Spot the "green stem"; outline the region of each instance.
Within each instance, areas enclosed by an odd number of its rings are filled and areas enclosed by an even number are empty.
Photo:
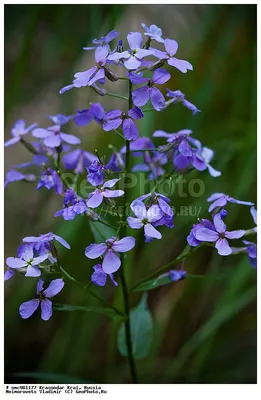
[[[123,139],[125,140],[125,138],[118,130],[114,129],[113,131],[119,136]]]
[[[118,98],[128,101],[128,98],[127,97],[112,93],[108,93],[107,91],[106,95],[112,97]]]
[[[20,141],[28,151],[29,151],[33,154],[35,155],[39,154],[37,150],[28,142],[23,138],[21,136]]]
[[[130,315],[129,292],[126,281],[124,270],[124,254],[123,252],[121,257],[122,263],[119,272],[123,294],[125,315],[126,315],[125,328],[125,336],[128,354],[128,361],[133,383],[138,383],[136,368],[132,348],[132,341],[131,332]],[[123,222],[126,222],[127,218],[126,212],[126,208],[128,197],[127,183],[127,179],[130,168],[130,142],[126,139],[126,166],[125,168],[126,172],[124,176],[124,186],[125,191],[124,198],[124,207],[123,205],[124,215]],[[131,95],[132,89],[132,84],[129,80],[129,109],[133,108],[132,107],[132,99]],[[121,231],[121,238],[126,237],[127,225],[123,223]]]
[[[157,278],[159,276],[169,270],[169,269],[172,265],[176,264],[187,257],[188,256],[192,254],[200,248],[205,245],[210,245],[207,243],[203,243],[196,247],[195,247],[188,253],[185,251],[186,247],[183,251],[177,258],[166,264],[161,267],[154,272],[149,275],[140,281],[136,284],[130,289],[131,291],[143,283],[151,279]]]
[[[129,151],[132,152],[139,152],[154,151],[158,151],[158,148],[144,148],[146,149],[131,150]]]

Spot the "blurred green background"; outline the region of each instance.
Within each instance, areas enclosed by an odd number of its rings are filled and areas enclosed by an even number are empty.
[[[221,178],[213,179],[206,173],[193,172],[185,185],[185,192],[190,179],[200,177],[205,183],[204,196],[179,198],[175,193],[172,202],[178,211],[182,205],[196,207],[202,217],[207,217],[206,199],[211,193],[221,191],[242,200],[256,201],[256,5],[5,5],[5,139],[9,138],[10,130],[17,119],[25,119],[27,124],[38,122],[40,126],[48,126],[47,114],[65,113],[73,114],[77,108],[86,108],[89,101],[101,101],[107,109],[120,106],[118,99],[100,98],[88,89],[73,90],[61,96],[58,92],[61,87],[71,82],[74,73],[89,68],[92,64],[92,53],[82,51],[82,47],[90,45],[93,38],[102,36],[115,27],[119,30],[122,38],[130,31],[141,30],[140,22],[162,26],[164,36],[176,39],[179,44],[178,57],[191,61],[195,70],[184,75],[172,68],[172,78],[165,87],[180,91],[203,112],[194,117],[181,104],[162,113],[148,113],[139,125],[141,134],[149,136],[157,129],[173,132],[185,128],[191,128],[196,138],[215,150],[214,167],[223,172]],[[256,271],[249,265],[247,256],[220,257],[210,248],[200,250],[186,261],[184,268],[191,273],[207,275],[202,279],[189,279],[150,291],[148,300],[155,324],[153,344],[148,358],[136,362],[141,383],[256,383]],[[104,316],[82,312],[56,312],[49,322],[42,321],[38,314],[27,320],[22,320],[18,313],[19,304],[34,297],[36,281],[17,276],[5,284],[5,382],[66,382],[129,383],[130,379],[126,360],[119,355],[116,346],[116,336],[119,324]],[[18,182],[9,185],[5,192],[5,256],[14,256],[23,236],[53,231],[63,236],[71,245],[72,250],[61,249],[62,265],[78,279],[88,283],[93,263],[84,256],[84,249],[93,239],[86,219],[80,217],[68,222],[53,218],[53,214],[61,205],[61,198],[46,190],[36,191],[34,185]],[[164,229],[162,240],[149,245],[136,246],[127,259],[128,282],[132,284],[176,257],[186,244],[186,237],[196,217],[193,211],[190,215],[176,215],[174,230]],[[96,148],[109,157],[108,143],[122,146],[121,139],[104,132],[95,123],[81,129],[70,122],[65,132],[79,135],[85,148],[92,152]],[[248,207],[229,204],[227,222],[229,229],[250,228],[254,225]],[[59,303],[89,305],[97,302],[83,290],[68,283],[59,296]],[[18,144],[5,150],[5,169],[30,159],[25,149]],[[95,288],[96,292],[110,303],[121,305],[121,292],[110,285],[105,288]],[[127,89],[123,83],[108,85],[121,95]],[[141,295],[132,295],[132,306],[136,305]]]

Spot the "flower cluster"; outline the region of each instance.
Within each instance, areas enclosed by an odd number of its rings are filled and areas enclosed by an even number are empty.
[[[122,274],[113,278],[124,262],[124,254],[135,248],[136,238],[127,235],[130,229],[144,231],[145,242],[149,243],[154,239],[162,239],[163,227],[174,228],[174,213],[170,198],[159,192],[159,182],[175,174],[185,174],[193,168],[199,171],[207,170],[212,177],[218,177],[222,174],[210,164],[215,153],[192,136],[192,131],[186,128],[172,133],[157,130],[149,136],[140,136],[138,123],[149,112],[162,112],[178,103],[182,103],[195,116],[201,111],[187,99],[181,91],[168,89],[165,84],[170,81],[172,71],[184,73],[194,70],[190,62],[176,58],[178,44],[175,40],[163,37],[162,30],[155,25],[148,26],[141,24],[145,32],[129,32],[125,42],[119,39],[116,45],[111,44],[120,34],[114,29],[102,38],[93,40],[93,46],[82,48],[94,56],[93,66],[87,70],[75,73],[72,83],[59,90],[61,94],[76,88],[92,88],[99,96],[112,96],[122,99],[127,106],[107,110],[99,103],[90,103],[88,108],[76,110],[68,116],[60,114],[48,116],[49,121],[47,127],[40,127],[35,123],[27,127],[23,120],[17,121],[11,131],[12,138],[5,142],[5,148],[19,142],[32,154],[32,159],[24,164],[14,166],[6,175],[5,188],[10,182],[21,181],[36,183],[36,190],[45,188],[59,195],[62,200],[60,208],[53,215],[71,221],[80,215],[88,218],[89,223],[109,226],[114,234],[102,234],[103,239],[86,246],[85,255],[90,260],[98,259],[90,274],[90,283],[104,287],[108,277],[118,287],[118,276],[125,291]],[[21,304],[19,311],[22,318],[29,318],[40,305],[42,320],[48,320],[52,314],[52,303],[50,299],[62,290],[66,278],[76,282],[61,266],[55,242],[62,244],[65,248],[70,249],[68,243],[61,237],[51,232],[43,235],[25,237],[17,252],[17,257],[8,257],[6,263],[5,280],[9,279],[17,272],[31,278],[41,277],[37,284],[36,298]],[[228,202],[252,206],[251,213],[256,223],[256,212],[252,203],[240,201],[221,193],[215,193],[209,199],[213,220],[201,219],[192,229],[187,239],[190,246],[195,247],[206,242],[213,243],[220,255],[229,255],[239,251],[247,253],[253,266],[256,261],[256,243],[243,240],[244,247],[238,250],[231,247],[228,240],[239,239],[257,229],[228,231],[223,220],[228,212],[223,208]],[[93,122],[109,135],[118,134],[124,141],[120,149],[110,145],[112,154],[100,157],[97,150],[93,152],[79,147],[81,139],[68,133],[69,124],[77,124],[80,128]],[[131,198],[126,179],[132,168],[132,173],[145,172],[151,180],[155,180],[155,187],[148,193],[143,193],[136,199]],[[125,97],[115,93],[108,93],[105,85],[108,80],[116,83],[120,80],[127,80],[129,84],[129,96]],[[182,270],[165,271],[171,281],[175,282],[185,278],[186,272]],[[114,211],[117,220],[113,226],[101,215],[106,206]],[[52,281],[45,290],[43,277],[56,273],[60,277]],[[77,185],[79,179],[85,179],[89,189],[83,195]],[[39,177],[31,173],[19,171],[32,166],[40,168]],[[65,179],[65,171],[71,171],[73,178],[71,182]],[[166,141],[157,146],[152,140],[162,138]],[[115,65],[122,71],[122,77],[112,70]],[[117,204],[123,205],[123,214],[118,211]],[[131,216],[126,211],[130,199]],[[27,140],[30,133],[32,141]],[[153,108],[148,108],[148,102]],[[161,48],[154,47],[153,43]]]

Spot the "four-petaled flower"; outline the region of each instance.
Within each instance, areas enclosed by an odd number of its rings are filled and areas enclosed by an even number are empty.
[[[165,49],[166,51],[164,52],[159,50],[155,50],[154,55],[161,60],[166,60],[169,65],[174,67],[181,71],[182,73],[186,73],[188,69],[189,70],[193,70],[193,66],[187,61],[178,59],[174,56],[176,53],[178,49],[178,44],[175,40],[169,39],[165,39],[164,42]]]
[[[154,193],[150,193],[145,195],[140,196],[137,200],[145,201],[143,200],[149,199],[149,205],[156,204],[158,205],[162,212],[162,217],[152,225],[156,226],[154,227],[164,225],[170,228],[174,227],[173,219],[174,215],[173,209],[167,204],[171,201],[170,200],[169,198],[159,193],[155,192]]]
[[[107,279],[107,277],[108,275],[115,286],[118,286],[118,284],[114,279],[113,274],[108,274],[105,272],[104,271],[101,264],[98,264],[93,266],[94,271],[92,275],[91,276],[91,281],[95,284],[99,286],[105,286]]]
[[[41,177],[36,188],[37,191],[43,187],[46,187],[49,191],[51,188],[55,188],[54,189],[57,194],[62,194],[63,190],[63,184],[60,177],[57,172],[51,168],[47,168],[41,173]]]
[[[123,238],[119,240],[114,237],[106,240],[105,243],[95,244],[91,244],[85,249],[85,253],[86,257],[91,259],[95,259],[99,257],[104,254],[104,256],[102,264],[102,268],[105,273],[110,274],[116,272],[120,267],[121,263],[121,259],[117,253],[124,253],[130,251],[135,245],[135,239],[130,236]]]
[[[11,131],[13,138],[10,139],[4,143],[4,147],[7,147],[20,141],[22,137],[33,129],[37,127],[37,125],[39,124],[35,123],[26,128],[26,125],[24,120],[18,120],[15,124]]]
[[[141,61],[144,57],[155,54],[155,50],[153,49],[150,50],[142,48],[142,37],[141,33],[137,32],[132,32],[127,35],[127,39],[130,49],[129,51],[117,52],[112,53],[108,56],[108,60],[117,62],[120,60],[124,59],[123,63],[125,67],[129,70],[135,70],[141,66]]]
[[[88,209],[86,205],[86,200],[78,197],[72,188],[70,188],[65,192],[64,199],[64,206],[61,210],[57,211],[54,215],[55,217],[62,216],[64,220],[73,220],[76,216],[77,215],[85,213]]]
[[[25,276],[30,277],[36,277],[41,275],[41,272],[39,268],[40,264],[48,258],[48,254],[46,254],[36,257],[34,257],[33,246],[29,245],[25,246],[24,245],[19,254],[19,258],[15,257],[8,257],[6,260],[6,265],[13,270],[17,269],[26,268],[26,272]]]
[[[122,128],[124,136],[127,140],[135,140],[139,137],[139,133],[137,128],[133,120],[137,120],[142,119],[144,115],[141,109],[135,106],[127,112],[127,116],[123,111],[119,110],[111,110],[104,116],[103,121],[103,129],[106,131],[116,130],[122,123]]]
[[[223,193],[213,193],[207,200],[207,201],[212,203],[209,207],[208,211],[211,212],[216,208],[223,207],[229,202],[231,203],[235,203],[248,206],[253,206],[254,204],[255,203],[237,200],[234,198],[230,196]]]
[[[218,251],[220,255],[226,256],[232,253],[232,250],[229,245],[227,239],[236,239],[240,238],[245,235],[245,230],[236,230],[230,232],[226,230],[226,226],[221,217],[220,213],[217,213],[213,219],[215,230],[207,229],[209,228],[202,228],[198,229],[195,233],[195,238],[198,240],[208,242],[215,242],[215,246]]]
[[[148,78],[138,77],[135,78],[135,82],[143,83],[147,83],[147,85],[134,90],[132,94],[133,103],[137,106],[144,106],[148,101],[150,99],[152,106],[158,111],[162,110],[165,105],[165,99],[161,92],[153,85],[159,84],[163,84],[168,81],[171,77],[170,73],[162,68],[158,68],[153,74],[151,79]],[[130,76],[130,80],[132,80],[131,75]]]
[[[160,43],[164,43],[164,39],[162,37],[162,32],[161,28],[160,28],[155,25],[150,25],[150,27],[148,27],[143,23],[141,24],[145,31],[147,31],[143,34],[149,37],[149,38],[155,40]]]
[[[153,205],[147,210],[145,206],[142,201],[138,200],[134,200],[130,206],[132,210],[136,217],[137,218],[131,217],[127,217],[127,221],[130,227],[134,229],[139,229],[144,228],[145,237],[152,238],[161,239],[162,237],[161,233],[155,229],[153,225],[156,221],[160,220],[163,215],[161,210],[158,205]]]
[[[88,207],[93,208],[99,207],[103,200],[103,198],[113,198],[122,196],[125,192],[122,190],[108,190],[108,188],[112,188],[120,179],[113,179],[104,183],[104,185],[100,188],[102,189],[95,189],[95,191],[91,193],[90,194],[88,198],[87,205]]]
[[[45,291],[43,287],[44,282],[41,278],[37,285],[37,298],[31,300],[26,302],[22,303],[19,308],[19,312],[22,318],[25,319],[29,318],[38,308],[40,305],[41,309],[41,318],[44,320],[49,320],[52,315],[52,303],[50,299],[59,293],[64,287],[64,283],[63,279],[56,279],[51,282]]]

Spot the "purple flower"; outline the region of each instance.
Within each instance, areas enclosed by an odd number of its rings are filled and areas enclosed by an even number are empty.
[[[76,216],[77,215],[81,214],[87,211],[88,209],[86,205],[86,200],[79,198],[78,197],[72,188],[70,188],[65,192],[64,201],[64,206],[61,210],[57,211],[54,215],[55,217],[62,216],[64,220],[73,220]]]
[[[22,136],[23,136],[29,132],[33,129],[37,127],[37,125],[39,124],[35,123],[26,128],[26,125],[24,120],[18,120],[15,124],[11,131],[13,138],[9,140],[4,143],[4,147],[7,147],[20,141]]]
[[[162,167],[162,166],[167,164],[168,162],[168,158],[166,154],[164,154],[160,153],[156,151],[154,152],[144,152],[143,157],[144,155],[144,163],[140,164],[136,164],[132,169],[133,172],[149,172],[149,179],[156,179],[161,176],[164,175],[165,171]]]
[[[134,141],[133,140],[130,144],[130,150],[141,150],[149,148],[155,148],[155,146],[150,138],[146,137],[140,137]],[[132,155],[135,157],[143,156],[143,153],[145,152],[139,152],[135,151]],[[126,154],[126,146],[123,146],[120,151],[122,154]]]
[[[221,174],[221,172],[214,169],[210,164],[210,163],[214,156],[214,151],[211,149],[207,147],[203,147],[200,141],[194,139],[190,137],[189,136],[188,141],[191,143],[197,148],[193,153],[193,158],[191,161],[192,164],[196,169],[203,170],[203,166],[202,163],[206,164],[205,165],[205,168],[207,168],[211,176],[215,177],[219,177]]]
[[[40,243],[41,244],[51,243],[56,240],[57,241],[65,247],[65,248],[70,249],[70,245],[61,237],[51,232],[50,232],[46,234],[42,234],[37,237],[33,236],[30,236],[23,238],[23,242],[26,243],[33,243],[33,247],[38,247]]]
[[[158,111],[162,110],[165,105],[165,99],[161,92],[153,85],[159,84],[163,84],[169,80],[171,76],[169,72],[162,68],[158,68],[153,74],[152,79],[146,78],[142,78],[143,82],[147,82],[147,86],[144,86],[134,90],[132,94],[133,103],[137,106],[144,106],[148,101],[150,99],[152,106]]]
[[[163,52],[156,49],[154,55],[158,58],[162,60],[166,60],[169,65],[174,67],[181,71],[182,73],[186,73],[188,69],[189,70],[193,70],[193,66],[187,61],[178,59],[174,57],[178,49],[178,43],[174,40],[169,39],[165,39],[164,42],[165,50],[167,51]]]
[[[59,125],[56,125],[49,127],[46,129],[38,128],[33,130],[32,135],[35,137],[42,139],[45,146],[53,148],[58,147],[64,142],[71,144],[78,144],[80,143],[80,139],[72,135],[63,133],[64,132],[60,132],[61,126]]]
[[[19,181],[33,182],[36,178],[34,174],[24,174],[19,171],[17,171],[13,169],[10,169],[6,174],[6,179],[4,184],[4,188],[10,183],[12,182]]]
[[[236,230],[230,232],[226,230],[226,226],[221,217],[220,212],[214,216],[213,220],[215,228],[215,231],[207,228],[202,228],[198,229],[195,233],[195,238],[198,240],[208,242],[215,242],[215,246],[219,254],[225,256],[231,254],[232,250],[229,245],[227,239],[236,239],[240,238],[245,234],[245,230]]]
[[[55,192],[58,194],[62,194],[63,188],[63,184],[57,172],[51,168],[47,168],[41,173],[41,177],[36,188],[37,191],[43,187],[45,187],[49,190],[54,187]]]
[[[102,268],[105,273],[110,274],[116,272],[120,268],[121,262],[120,258],[117,253],[120,253],[130,251],[135,245],[135,239],[130,236],[118,240],[114,237],[106,240],[105,243],[96,244],[92,244],[85,248],[85,256],[91,259],[95,259],[99,257],[104,254],[104,256],[102,264]]]
[[[203,243],[201,240],[196,239],[196,235],[195,237],[197,231],[202,228],[206,228],[210,230],[215,231],[215,227],[213,223],[206,219],[201,219],[199,223],[193,225],[193,227],[190,233],[187,237],[187,241],[188,243],[191,247],[195,247]]]
[[[191,111],[193,115],[195,115],[200,112],[202,111],[198,109],[197,108],[197,107],[187,100],[186,101],[185,96],[180,90],[172,91],[169,89],[167,89],[167,97],[171,97],[171,100],[168,101],[168,105],[175,103],[181,102],[183,105]]]
[[[163,214],[161,210],[158,205],[153,205],[147,210],[145,206],[142,201],[138,200],[134,200],[130,206],[132,210],[136,217],[137,218],[129,217],[126,219],[130,227],[134,229],[140,229],[144,227],[144,232],[146,237],[159,239],[163,238],[160,232],[156,230],[152,224],[159,220]]]
[[[41,318],[44,320],[49,320],[52,315],[52,303],[50,299],[59,293],[64,287],[64,283],[63,279],[56,279],[52,281],[45,291],[43,288],[44,280],[40,279],[37,285],[37,298],[31,300],[26,302],[22,303],[19,308],[19,312],[22,318],[25,319],[29,318],[37,309],[40,305],[41,309]]]
[[[121,151],[120,152],[116,152],[112,153],[111,157],[107,164],[106,165],[106,169],[110,170],[111,171],[118,172],[124,169],[125,167],[125,161]],[[133,143],[132,141],[131,143]]]
[[[89,86],[100,80],[105,78],[105,70],[104,66],[105,66],[110,49],[108,45],[103,46],[98,46],[95,51],[95,60],[97,65],[88,70],[82,72],[78,72],[74,75],[74,79],[71,85],[68,85],[62,88],[59,92],[61,94],[73,88],[78,88],[82,87]]]
[[[36,277],[41,275],[41,272],[39,268],[40,264],[48,258],[48,255],[46,254],[36,257],[34,257],[33,248],[33,246],[29,245],[27,246],[23,246],[23,248],[21,252],[20,253],[19,258],[15,257],[8,257],[6,260],[6,265],[13,270],[17,269],[26,268],[26,272],[25,276],[32,277]]]
[[[164,43],[164,39],[162,37],[162,32],[161,28],[160,28],[155,25],[150,25],[150,27],[148,27],[143,23],[141,24],[145,31],[147,31],[143,34],[149,37],[149,38],[155,40],[160,43]]]
[[[127,116],[123,111],[119,110],[112,110],[107,113],[103,119],[103,128],[105,131],[109,131],[117,129],[122,123],[122,128],[124,136],[127,140],[135,140],[138,138],[139,134],[138,130],[133,120],[137,120],[142,119],[144,115],[141,109],[135,106],[127,112]]]
[[[104,37],[99,38],[101,39],[94,39],[92,42],[97,45],[102,46],[108,45],[108,43],[109,43],[117,37],[120,33],[115,30],[117,29],[115,29],[111,31]],[[87,50],[92,50],[97,48],[95,47],[85,47],[82,49]]]
[[[48,118],[56,125],[64,125],[68,123],[73,117],[74,116],[67,116],[62,114],[58,114],[53,116],[52,115],[48,115]]]
[[[95,284],[99,286],[105,286],[107,280],[107,276],[109,275],[109,276],[111,280],[115,286],[118,286],[118,284],[114,279],[113,274],[108,274],[104,271],[101,264],[98,264],[93,266],[94,271],[92,275],[91,276],[91,281]]]
[[[90,185],[97,186],[103,184],[104,180],[104,174],[105,166],[98,161],[97,158],[89,166],[87,169],[88,174],[87,177],[88,182],[92,184]]]
[[[253,218],[255,224],[257,225],[257,211],[253,205],[250,209],[251,214]],[[256,227],[254,228],[253,228],[256,233],[257,231],[257,227]]]
[[[103,200],[103,198],[113,198],[122,196],[125,192],[122,190],[109,190],[106,188],[111,188],[121,179],[113,179],[104,183],[104,185],[100,188],[102,189],[97,189],[89,195],[87,203],[87,206],[91,208],[95,208],[99,207]]]
[[[250,264],[254,267],[256,268],[257,266],[257,246],[256,244],[252,242],[246,241],[243,240],[243,242],[246,246],[246,250],[248,254]]]
[[[145,57],[154,54],[155,50],[148,50],[142,48],[142,37],[141,33],[137,32],[132,32],[127,35],[127,39],[130,49],[129,51],[117,52],[112,53],[108,56],[108,60],[117,62],[120,60],[124,59],[123,63],[125,67],[129,70],[135,70],[141,66],[141,60]]]
[[[85,169],[86,168],[90,166],[91,164],[97,160],[97,157],[93,154],[89,152],[82,149],[77,149],[73,151],[68,153],[63,156],[63,163],[64,165],[67,170],[71,170],[73,169],[76,174],[80,174],[84,173]]]
[[[147,199],[149,199],[149,203],[147,203],[147,207],[151,206],[153,204],[157,204],[162,212],[162,216],[160,219],[153,223],[154,228],[155,227],[164,225],[169,228],[173,228],[174,226],[173,220],[174,214],[173,210],[172,209],[168,204],[171,200],[169,198],[159,193],[153,192],[155,193],[151,193],[144,195],[140,196],[137,200],[139,200],[143,201]]]
[[[77,110],[77,113],[74,118],[75,123],[79,126],[84,126],[88,124],[94,119],[97,123],[102,124],[102,121],[106,113],[104,109],[100,103],[94,103],[88,108],[90,109],[81,110]]]
[[[185,279],[185,278],[187,274],[187,272],[183,270],[170,270],[168,273],[169,278],[174,282],[178,282],[177,281]]]
[[[159,130],[155,131],[152,136],[155,137],[163,137],[167,139],[167,143],[169,143],[169,145],[164,146],[166,147],[166,151],[170,150],[172,148],[177,148],[179,152],[183,155],[187,157],[192,155],[193,154],[191,146],[187,139],[187,138],[192,132],[193,131],[188,129],[184,129],[174,133],[166,133],[165,131]],[[162,151],[164,151],[165,149],[162,145]]]
[[[252,206],[255,204],[251,202],[249,202],[237,200],[230,196],[222,193],[214,193],[206,200],[209,202],[213,202],[209,207],[208,211],[211,212],[216,208],[223,207],[229,202],[231,203],[235,203],[243,205]]]

